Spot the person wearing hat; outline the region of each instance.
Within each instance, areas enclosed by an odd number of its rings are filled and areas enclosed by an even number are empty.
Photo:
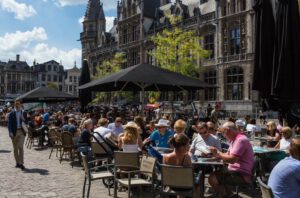
[[[168,129],[169,125],[169,121],[165,119],[160,119],[158,123],[156,124],[155,125],[157,129],[151,134],[149,138],[148,138],[143,142],[147,142],[151,141],[155,142],[156,146],[159,147],[169,148],[170,147],[168,143],[169,139],[174,136],[174,132],[173,132]]]
[[[118,142],[118,147],[124,151],[125,152],[138,152],[141,150],[143,143],[140,134],[140,129],[136,123],[134,122],[128,122],[124,127],[124,133],[122,134],[120,134]]]

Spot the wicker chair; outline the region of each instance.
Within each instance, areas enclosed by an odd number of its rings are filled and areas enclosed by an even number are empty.
[[[74,153],[75,147],[74,149],[73,135],[69,132],[62,132],[61,136],[62,148],[62,152],[60,156],[60,164],[63,159],[63,158],[67,153],[67,155],[73,162],[75,151]]]
[[[50,160],[53,150],[56,149],[56,157],[58,157],[58,151],[60,152],[60,156],[61,156],[62,144],[61,140],[61,136],[60,132],[59,132],[55,129],[50,129],[48,133],[48,137],[51,145],[52,145],[52,147],[49,157]]]
[[[259,184],[261,190],[262,196],[262,198],[274,198],[274,196],[271,188],[264,183],[262,181],[258,176],[257,179],[257,180]]]
[[[83,193],[82,197],[84,198],[85,196],[85,190],[87,179],[88,181],[88,187],[87,196],[88,198],[90,193],[91,183],[92,181],[96,180],[113,179],[114,177],[113,173],[111,171],[112,164],[105,164],[100,166],[96,166],[92,168],[91,167],[90,165],[96,162],[97,160],[92,161],[88,162],[88,159],[86,155],[85,155],[81,152],[80,154],[81,156],[84,168],[85,174],[83,189]],[[110,196],[110,186],[108,186],[108,193]],[[103,171],[93,172],[91,171],[95,170],[99,170],[99,169]]]
[[[40,139],[41,135],[40,131],[38,131],[31,127],[28,127],[28,132],[26,141],[25,146],[26,144],[27,148],[31,149],[32,148],[32,144],[33,146],[36,139],[38,141]]]

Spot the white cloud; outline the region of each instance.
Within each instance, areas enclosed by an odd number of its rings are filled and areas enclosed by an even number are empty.
[[[87,4],[88,0],[53,0],[56,4],[56,5],[60,7],[69,6]],[[110,10],[115,10],[117,5],[117,0],[101,0],[102,4],[103,2],[104,7],[103,7],[105,11]]]
[[[14,33],[7,33],[2,37],[0,37],[0,49],[1,51],[8,50],[16,50],[22,48],[26,48],[34,41],[40,41],[47,40],[47,35],[45,29],[41,27],[35,27],[31,30],[33,31],[24,31],[26,32],[17,31]]]
[[[15,54],[20,54],[22,60],[26,60],[29,65],[32,65],[33,61],[35,60],[40,63],[45,62],[50,60],[54,60],[58,62],[62,61],[62,64],[67,68],[72,68],[74,65],[75,60],[79,66],[81,63],[81,49],[75,48],[68,50],[63,50],[53,46],[49,46],[47,43],[41,42],[47,40],[47,34],[44,28],[40,27],[36,27],[29,31],[22,32],[17,30],[15,33],[6,33],[4,36],[0,37],[0,61],[6,61],[9,59],[15,59]]]
[[[115,17],[108,17],[110,16],[106,17],[106,31],[109,31],[113,26],[113,24]]]
[[[84,20],[84,16],[83,16],[79,18],[78,21],[79,24],[82,25],[82,23]]]
[[[66,51],[59,49],[55,47],[52,47],[45,43],[40,43],[36,45],[30,50],[25,50],[20,52],[21,57],[25,58],[28,62],[28,63],[32,63],[35,60],[39,63],[45,62],[50,60],[54,60],[58,62],[62,61],[62,65],[66,68],[64,69],[72,68],[74,65],[74,61],[76,61],[77,65],[81,65],[81,49],[76,48]]]
[[[24,20],[29,17],[33,16],[37,14],[36,10],[34,9],[32,5],[27,5],[23,3],[19,3],[14,0],[1,0],[0,3],[0,5],[1,9],[15,14],[15,18],[19,20]]]

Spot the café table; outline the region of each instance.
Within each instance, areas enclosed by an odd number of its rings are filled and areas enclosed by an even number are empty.
[[[200,184],[201,188],[200,197],[204,197],[205,180],[205,176],[207,167],[211,167],[212,168],[218,166],[216,167],[224,166],[224,162],[222,160],[215,158],[212,157],[208,158],[197,156],[193,156],[192,159],[192,164],[194,168],[200,168],[201,172],[202,170],[200,177]]]

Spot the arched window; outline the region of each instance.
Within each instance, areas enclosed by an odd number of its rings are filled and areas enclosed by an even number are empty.
[[[243,94],[244,78],[243,69],[240,67],[234,67],[227,69],[225,72],[225,80],[226,100],[243,100]]]
[[[217,85],[217,74],[216,70],[211,70],[204,73],[204,81],[209,84],[212,85]],[[205,100],[210,100],[208,101],[215,100],[217,99],[217,89],[216,87],[212,87],[210,88],[206,88],[205,91]]]

